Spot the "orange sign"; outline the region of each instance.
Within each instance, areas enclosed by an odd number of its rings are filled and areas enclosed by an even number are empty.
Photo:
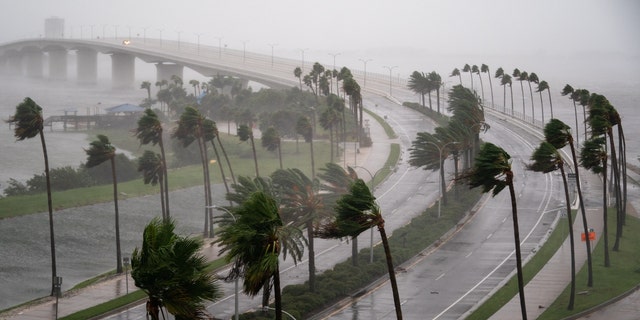
[[[596,233],[592,231],[588,233],[589,237],[589,240],[595,240],[596,236]],[[586,241],[585,233],[581,233],[581,241]]]

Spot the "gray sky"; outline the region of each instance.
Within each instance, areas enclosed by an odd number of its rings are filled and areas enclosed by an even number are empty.
[[[270,53],[270,44],[276,44],[275,54],[292,58],[300,57],[304,48],[307,61],[315,60],[332,61],[326,53],[339,51],[338,64],[359,63],[357,59],[372,59],[369,71],[383,72],[382,65],[399,65],[399,72],[408,73],[416,69],[430,70],[437,61],[427,61],[436,57],[459,58],[457,63],[488,64],[504,56],[537,56],[547,60],[559,57],[566,59],[587,55],[604,54],[640,60],[640,0],[532,0],[526,1],[504,0],[453,0],[449,1],[417,0],[332,0],[314,1],[292,0],[183,0],[179,1],[147,0],[0,0],[0,43],[38,36],[43,33],[45,18],[53,16],[65,18],[66,34],[80,37],[80,28],[85,38],[90,35],[92,24],[94,37],[105,34],[112,37],[118,24],[118,36],[128,35],[130,25],[132,35],[142,34],[145,26],[147,37],[158,38],[162,29],[162,38],[176,40],[180,31],[181,41],[196,42],[196,33],[202,33],[201,43],[218,46],[218,37],[230,48],[242,49],[244,41],[249,51]],[[418,61],[425,61],[416,65],[407,60]],[[471,56],[479,60],[464,61]],[[515,66],[504,66],[506,70]]]

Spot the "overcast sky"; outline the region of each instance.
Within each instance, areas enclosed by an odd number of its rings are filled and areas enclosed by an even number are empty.
[[[328,61],[327,52],[341,53],[340,60],[374,59],[370,66],[399,65],[407,72],[416,67],[403,65],[401,60],[422,55],[426,61],[433,55],[486,57],[508,55],[535,55],[545,57],[574,57],[587,54],[607,54],[640,60],[640,0],[531,0],[527,1],[505,0],[450,0],[446,1],[406,0],[383,1],[379,0],[332,0],[314,1],[292,0],[182,0],[176,1],[152,0],[0,0],[0,43],[43,35],[45,19],[52,16],[65,18],[66,34],[80,37],[81,27],[84,37],[90,36],[92,24],[94,36],[102,35],[113,36],[117,24],[119,36],[127,35],[131,26],[131,35],[142,34],[145,26],[147,37],[158,38],[161,30],[163,39],[177,39],[179,30],[182,41],[196,42],[196,33],[202,33],[201,42],[217,46],[219,36],[229,48],[241,49],[245,41],[247,50],[268,53],[272,50],[269,44],[275,44],[276,55],[290,56],[300,55],[303,48],[308,60],[317,59]],[[483,60],[467,62],[473,64],[482,64]]]

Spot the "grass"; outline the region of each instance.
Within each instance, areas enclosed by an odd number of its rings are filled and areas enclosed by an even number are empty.
[[[363,110],[372,117],[381,125],[382,125],[388,138],[391,139],[397,138],[397,136],[395,132],[392,127],[379,116],[371,111],[367,109]]]
[[[576,275],[576,292],[587,292],[587,294],[576,295],[574,310],[570,311],[567,308],[569,297],[569,285],[558,299],[543,313],[539,319],[561,319],[596,306],[616,297],[640,284],[640,253],[637,249],[640,245],[640,221],[636,218],[628,216],[624,236],[621,243],[621,252],[610,252],[612,264],[611,268],[604,268],[603,263],[603,241],[599,241],[593,252],[593,266],[594,288],[586,288],[587,276],[587,267],[586,263]],[[562,219],[552,233],[544,245],[523,268],[524,280],[526,284],[539,272],[562,244],[567,234],[567,219]],[[518,294],[517,280],[513,277],[500,289],[471,314],[467,319],[487,319]],[[615,209],[610,209],[609,232],[611,245],[615,232]]]

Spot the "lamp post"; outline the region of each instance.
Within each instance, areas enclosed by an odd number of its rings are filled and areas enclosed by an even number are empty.
[[[160,47],[162,47],[162,33],[164,29],[157,29],[159,32],[159,37]]]
[[[126,287],[126,291],[127,295],[129,293],[128,286],[128,270],[131,264],[130,258],[127,254],[124,258],[123,256],[123,263],[125,270],[125,277]]]
[[[180,38],[182,32],[181,30],[177,30],[175,31],[177,34],[177,47],[180,52],[181,38],[181,36]]]
[[[389,95],[392,96],[392,70],[395,68],[397,68],[397,66],[391,66],[393,67],[386,66],[382,66],[385,68],[389,70]]]
[[[336,67],[336,56],[342,54],[340,53],[327,53],[332,56],[333,56],[333,71],[337,72]],[[336,87],[336,95],[339,95],[339,89],[340,88]],[[331,92],[332,90],[332,86],[333,76],[331,79]]]
[[[94,28],[94,25],[90,25],[90,36],[93,41],[94,34],[93,32]]]
[[[296,320],[296,318],[292,315],[286,311],[285,310],[281,310],[283,314],[284,313],[285,314],[293,320]],[[266,306],[261,307],[265,310],[271,310],[275,311],[277,309]]]
[[[359,168],[364,170],[369,174],[371,178],[370,183],[370,187],[372,194],[373,192],[373,188],[375,187],[374,182],[375,184],[375,178],[379,172],[386,168],[382,168],[378,170],[373,174],[366,168],[361,166],[352,166],[355,168]],[[374,262],[373,261],[373,231],[374,227],[370,228],[370,263]]]
[[[442,184],[443,183],[442,178],[443,162],[444,162],[442,158],[442,152],[447,145],[452,144],[456,144],[459,142],[454,141],[446,143],[442,146],[440,146],[436,143],[430,142],[425,142],[434,146],[438,149],[439,153],[439,165],[440,167],[438,177],[438,187],[439,191],[438,208],[438,218],[440,218],[441,214],[441,199],[443,195]]]
[[[239,281],[237,276],[235,279],[235,311],[234,318],[235,320],[239,320]],[[235,224],[236,222],[237,224],[237,219],[235,215],[227,209],[223,207],[215,205],[211,205],[213,206],[208,206],[205,208],[211,208],[219,210],[224,212],[231,216]]]
[[[274,47],[278,45],[277,43],[270,43],[267,45],[271,46],[271,66],[273,69],[274,63]]]
[[[202,33],[195,33],[195,34],[197,38],[197,53],[199,56],[200,52],[200,37],[204,34]]]
[[[222,37],[215,37],[213,38],[218,39],[218,55],[219,59],[221,59],[221,55],[222,51],[221,43]]]
[[[143,31],[143,43],[147,44],[146,43],[146,30],[150,27],[146,26],[148,27],[142,27]]]
[[[366,81],[367,71],[366,65],[367,67],[367,62],[372,61],[372,59],[358,59],[364,63],[364,79],[363,86],[366,87]]]
[[[243,65],[246,61],[246,43],[249,42],[248,40],[246,41],[242,41],[243,43]]]
[[[309,48],[302,48],[304,49],[299,49],[301,52],[301,57],[302,71],[304,72],[305,67],[305,63],[304,54],[306,50],[309,50]]]
[[[114,39],[117,40],[118,36],[118,31],[119,25],[114,25]]]
[[[63,281],[62,277],[56,276],[54,282],[54,288],[56,296],[55,316],[55,319],[58,319],[58,311],[59,297],[61,293],[61,286]]]

